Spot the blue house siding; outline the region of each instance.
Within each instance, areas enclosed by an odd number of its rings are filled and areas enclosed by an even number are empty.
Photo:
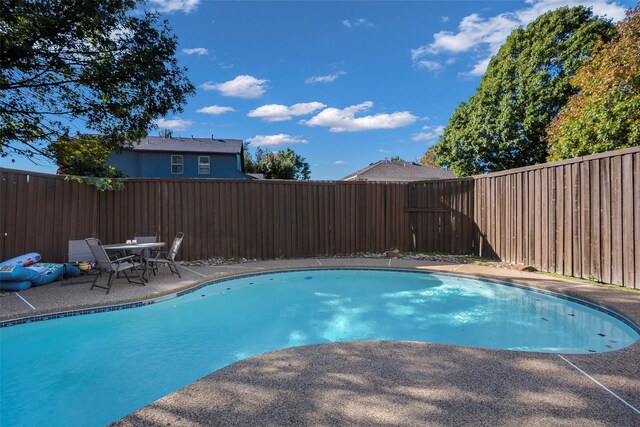
[[[216,178],[239,179],[251,179],[239,170],[238,154],[166,152],[144,152],[125,150],[120,154],[112,154],[105,164],[115,167],[125,173],[128,177],[137,178]],[[171,155],[183,155],[183,174],[171,174]],[[198,174],[198,156],[208,156],[210,160],[210,169],[209,174]]]

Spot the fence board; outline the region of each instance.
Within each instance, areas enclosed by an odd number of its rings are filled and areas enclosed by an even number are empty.
[[[634,239],[635,273],[634,288],[640,289],[640,197],[637,196],[640,192],[640,153],[636,153],[634,156],[634,167],[633,171],[634,181],[634,225],[635,223],[634,232]]]
[[[556,235],[554,243],[556,250],[556,257],[555,270],[561,274],[565,274],[564,255],[564,246],[565,242],[564,231],[565,220],[564,211],[565,203],[564,199],[565,193],[564,168],[560,167],[555,167],[556,179]]]
[[[601,249],[600,234],[601,230],[600,227],[601,219],[600,215],[601,211],[600,204],[600,169],[600,162],[597,160],[591,162],[592,173],[590,175],[591,194],[590,195],[591,199],[590,204],[592,206],[591,215],[591,246],[590,250],[591,256],[591,273],[590,271],[591,276],[597,280],[602,280],[601,267]]]
[[[611,159],[611,184],[612,188],[611,195],[611,224],[612,230],[611,245],[612,255],[611,259],[612,265],[612,277],[611,282],[615,284],[623,285],[623,267],[622,244],[623,239],[622,216],[622,170],[621,159],[619,156]]]
[[[611,222],[611,192],[610,169],[610,158],[600,159],[601,173],[600,179],[601,185],[601,246],[602,256],[601,260],[602,282],[611,283]]]
[[[586,279],[590,278],[591,268],[591,226],[591,215],[590,196],[591,192],[590,183],[590,162],[586,162],[580,163],[580,174],[581,192],[580,196],[581,204],[581,214],[580,221],[581,227],[579,233],[581,237],[580,241],[581,243],[581,267],[582,277]]]
[[[633,169],[633,154],[622,156],[622,180],[625,190],[621,193],[622,199],[622,256],[623,272],[622,277],[624,286],[634,288],[634,279],[635,271],[634,262],[635,262],[633,237],[634,235],[634,223],[633,202],[634,194],[638,191],[634,188]]]

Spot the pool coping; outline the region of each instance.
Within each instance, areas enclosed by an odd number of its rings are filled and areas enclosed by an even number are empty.
[[[640,335],[640,320],[636,322],[618,308],[586,297],[582,295],[577,296],[561,291],[551,291],[520,282],[517,277],[514,281],[487,277],[476,274],[420,269],[416,267],[329,266],[300,268],[291,267],[275,268],[264,271],[232,274],[227,276],[215,279],[204,279],[193,284],[184,289],[154,297],[137,301],[78,309],[74,309],[56,312],[39,314],[0,321],[0,329],[18,325],[62,318],[137,308],[177,298],[197,291],[208,286],[243,278],[290,272],[319,271],[328,270],[406,272],[418,274],[432,274],[485,280],[492,283],[513,287],[559,298],[577,303],[599,311],[611,316],[624,323]],[[622,292],[615,290],[609,290],[613,292]],[[527,279],[522,277],[521,282]]]

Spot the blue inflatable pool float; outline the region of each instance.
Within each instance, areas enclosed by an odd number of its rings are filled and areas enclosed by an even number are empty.
[[[29,281],[31,282],[39,280],[40,273],[38,271],[28,268],[17,265],[12,266],[6,266],[0,267],[0,282],[5,283],[3,282],[20,281]]]
[[[59,279],[63,276],[65,268],[63,264],[42,263],[38,263],[31,266],[25,268],[29,270],[35,271],[38,275],[36,279],[32,281],[33,286],[39,286],[50,283]]]
[[[10,265],[0,266],[0,289],[5,290],[18,291],[27,289],[33,286],[41,286],[59,280],[63,275],[69,277],[74,277],[81,274],[80,270],[75,266],[68,264],[42,263],[38,263],[25,267],[21,265]]]
[[[25,267],[36,263],[41,260],[41,254],[34,252],[26,254],[4,261],[0,263],[0,267],[11,266],[20,266]]]
[[[8,282],[0,281],[0,289],[2,290],[15,291],[19,291],[27,289],[31,287],[32,283],[29,281],[12,281]]]

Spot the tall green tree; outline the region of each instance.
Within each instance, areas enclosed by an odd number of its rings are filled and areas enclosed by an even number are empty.
[[[303,157],[289,148],[273,152],[257,147],[254,159],[249,152],[247,143],[245,144],[244,155],[244,164],[246,173],[262,173],[266,179],[310,180],[310,169],[309,165]]]
[[[570,97],[566,106],[552,122],[547,130],[550,160],[558,160],[622,148],[640,145],[640,6],[628,11],[627,18],[617,26],[618,36],[607,44],[602,43],[595,49],[590,61],[577,71],[571,82],[580,92]]]
[[[194,92],[194,88],[186,76],[186,70],[178,65],[175,55],[177,40],[165,20],[160,22],[157,13],[141,12],[137,0],[3,0],[0,4],[0,146],[0,156],[28,156],[41,155],[52,158],[66,148],[64,144],[75,133],[96,133],[104,136],[101,143],[106,151],[118,151],[126,144],[144,137],[157,118],[173,113],[181,112],[187,96]],[[56,149],[46,150],[53,141],[59,144]],[[69,143],[69,149],[77,148],[76,143]]]
[[[257,166],[249,149],[249,145],[246,141],[243,144],[243,157],[244,169],[245,173],[261,173],[257,171]],[[260,147],[257,148],[260,150]]]
[[[496,56],[492,58],[476,92],[467,102],[463,102],[453,114],[439,142],[434,149],[438,164],[462,175],[496,171],[545,162],[547,155],[547,148],[544,139],[546,127],[566,103],[569,96],[576,92],[569,80],[588,57],[599,38],[608,41],[616,32],[611,22],[595,17],[590,9],[580,6],[573,8],[563,8],[544,14],[526,27],[514,30]]]

